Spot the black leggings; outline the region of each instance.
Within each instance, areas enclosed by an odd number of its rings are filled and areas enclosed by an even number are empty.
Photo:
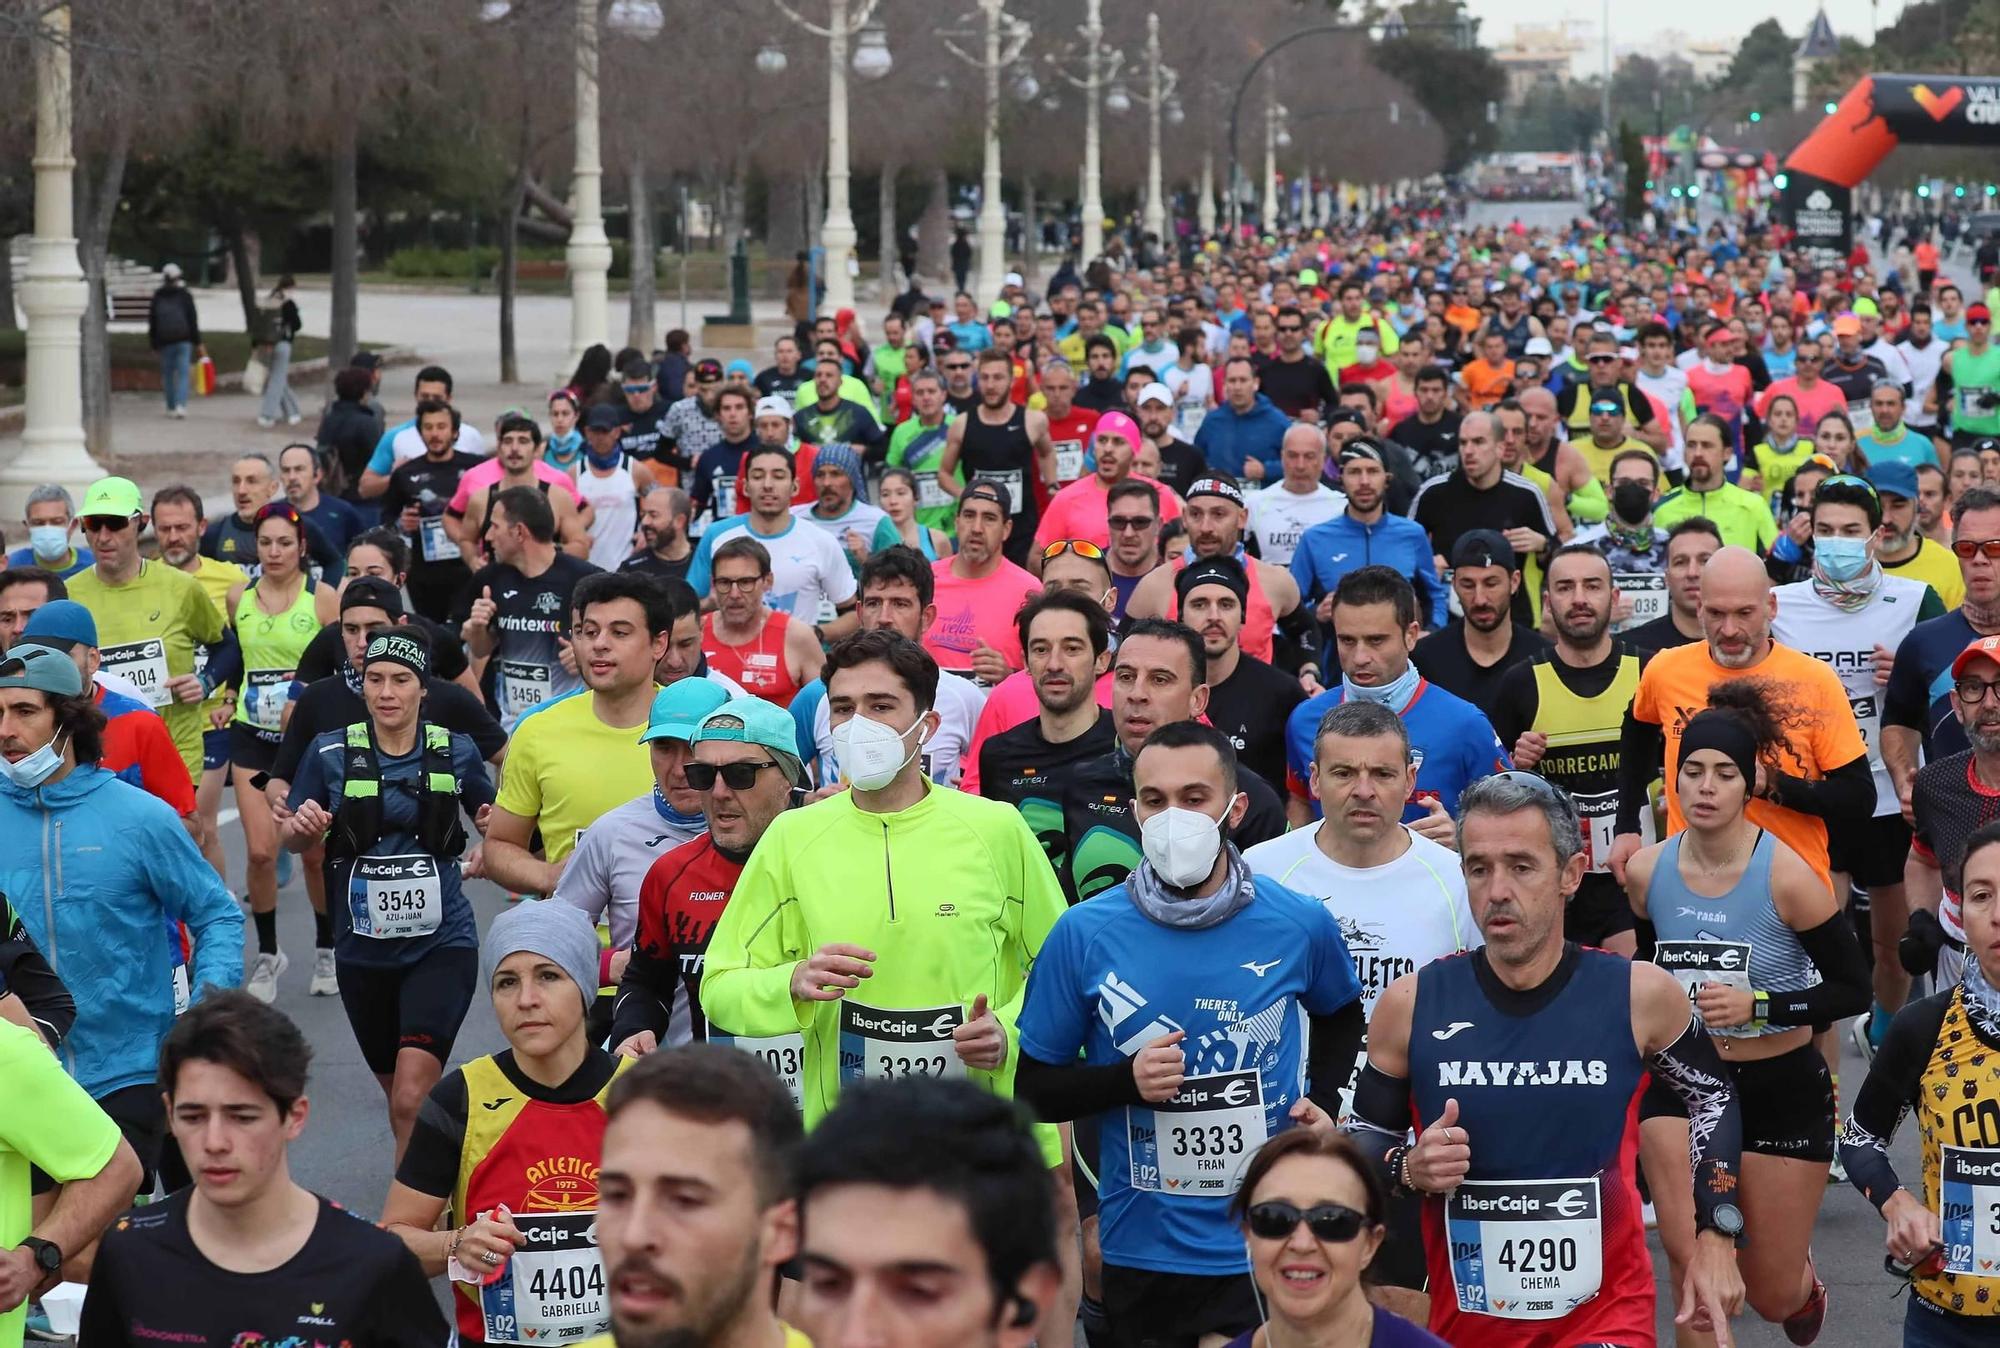
[[[379,1076],[393,1075],[399,1052],[405,1048],[420,1048],[446,1063],[478,983],[478,950],[472,947],[437,947],[410,965],[394,967],[358,966],[336,958],[336,974],[341,999],[363,1057],[371,1072]]]

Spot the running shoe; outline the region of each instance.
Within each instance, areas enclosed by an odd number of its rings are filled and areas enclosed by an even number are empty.
[[[288,957],[280,951],[275,953],[260,952],[255,958],[245,987],[250,994],[266,1004],[274,1003],[276,996],[278,979],[288,968]]]
[[[1837,1150],[1830,1164],[1827,1182],[1829,1186],[1842,1185],[1849,1183],[1849,1178]]]
[[[1654,1230],[1658,1228],[1658,1218],[1654,1204],[1649,1200],[1642,1203],[1642,1215],[1644,1228],[1648,1230]]]
[[[339,991],[336,974],[334,951],[327,948],[317,948],[315,954],[314,970],[309,987],[309,995],[317,997],[328,997],[337,996]]]
[[[1872,1012],[1862,1014],[1849,1023],[1849,1035],[1856,1049],[1864,1063],[1872,1063],[1875,1055],[1875,1047],[1870,1037]]]
[[[1796,1311],[1784,1319],[1782,1326],[1788,1341],[1803,1348],[1815,1342],[1824,1324],[1829,1306],[1828,1292],[1825,1284],[1816,1277],[1816,1269],[1809,1263],[1813,1279],[1813,1289],[1806,1302]]]

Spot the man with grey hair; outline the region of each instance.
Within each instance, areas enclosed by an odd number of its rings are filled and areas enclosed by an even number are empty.
[[[1276,566],[1288,566],[1306,530],[1339,516],[1348,506],[1348,497],[1324,483],[1323,476],[1327,461],[1326,439],[1318,426],[1296,422],[1283,434],[1278,451],[1282,478],[1249,498],[1248,533],[1257,540],[1261,558]]]
[[[1740,1174],[1743,1129],[1731,1077],[1678,982],[1656,966],[1568,943],[1563,938],[1564,910],[1587,865],[1579,818],[1567,795],[1539,775],[1512,770],[1475,781],[1460,797],[1460,846],[1468,899],[1486,944],[1465,957],[1441,959],[1395,980],[1376,1004],[1348,1131],[1387,1168],[1398,1192],[1419,1195],[1432,1228],[1452,1233],[1429,1250],[1431,1332],[1460,1344],[1526,1333],[1525,1320],[1548,1342],[1649,1342],[1655,1333],[1654,1282],[1635,1184],[1636,1098],[1650,1074],[1676,1092],[1689,1111],[1696,1241],[1675,1319],[1696,1332],[1725,1331],[1745,1298],[1734,1249],[1744,1218],[1731,1200]],[[1528,1267],[1513,1252],[1542,1242],[1577,1254]],[[1404,1145],[1414,1117],[1418,1140]]]
[[[624,561],[619,570],[636,571],[661,579],[683,579],[693,559],[693,547],[687,535],[694,510],[693,498],[681,488],[655,485],[641,497],[639,508],[639,530],[646,546]]]
[[[1408,513],[1429,535],[1438,570],[1444,572],[1457,541],[1469,531],[1484,529],[1500,533],[1523,564],[1546,551],[1559,532],[1546,495],[1524,477],[1507,470],[1501,452],[1501,427],[1491,412],[1468,413],[1460,425],[1458,468],[1430,479],[1419,488]],[[1513,620],[1524,625],[1534,625],[1528,585],[1516,589],[1510,602]]]
[[[230,471],[230,487],[235,513],[213,519],[200,542],[201,555],[242,566],[253,579],[259,570],[255,532],[257,511],[276,497],[279,486],[273,461],[263,453],[247,453],[233,461]]]
[[[30,543],[7,554],[7,565],[11,567],[35,566],[64,580],[92,565],[93,556],[89,549],[74,544],[75,520],[73,501],[67,489],[58,484],[46,483],[32,489],[25,502],[24,519]]]

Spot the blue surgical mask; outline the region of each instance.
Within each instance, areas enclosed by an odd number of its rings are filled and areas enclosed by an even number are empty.
[[[40,786],[63,765],[62,755],[56,747],[56,739],[32,752],[18,762],[11,762],[0,756],[0,772],[13,784],[24,789],[32,789]]]
[[[30,527],[28,531],[32,552],[38,560],[61,561],[69,555],[69,531],[65,526],[41,525]]]
[[[1344,675],[1342,680],[1346,699],[1374,702],[1386,706],[1399,713],[1415,692],[1421,676],[1414,664],[1410,664],[1398,678],[1388,684],[1374,687],[1359,686]]]
[[[1870,563],[1867,548],[1868,539],[1830,536],[1814,539],[1814,554],[1817,567],[1829,581],[1846,582],[1854,580],[1866,571]]]

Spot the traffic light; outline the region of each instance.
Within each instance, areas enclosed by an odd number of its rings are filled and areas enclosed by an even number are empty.
[[[1748,115],[1748,121],[1754,124],[1761,122],[1763,114],[1759,111],[1752,110]]]
[[[1787,188],[1789,179],[1787,174],[1783,172],[1779,172],[1773,176],[1773,186],[1778,190],[1783,190]]]
[[[1690,198],[1697,198],[1700,194],[1701,189],[1698,184],[1690,184],[1686,190],[1686,195]]]
[[[1954,188],[1954,198],[1964,198],[1966,195],[1966,188],[1961,185]]]
[[[1931,194],[1931,190],[1928,184],[1924,184],[1920,183],[1916,189],[1916,195],[1920,198],[1928,198]]]
[[[1654,180],[1649,179],[1645,181],[1645,190],[1650,191],[1655,190],[1656,185]],[[1989,195],[1992,195],[1992,188],[1988,187]]]
[[[1988,183],[1984,189],[1984,193],[1988,198],[1992,198],[2000,194],[2000,188],[1992,183]]]
[[[1682,198],[1683,193],[1683,189],[1677,185],[1670,188],[1670,196],[1676,199]]]

